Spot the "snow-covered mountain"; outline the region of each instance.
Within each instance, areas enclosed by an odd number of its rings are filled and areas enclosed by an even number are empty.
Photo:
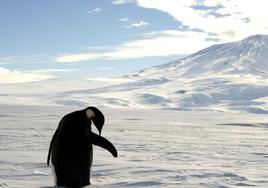
[[[216,45],[210,47],[200,51],[183,59],[179,60],[141,71],[132,75],[138,77],[146,79],[165,80],[165,83],[160,84],[156,87],[158,91],[162,91],[162,97],[171,100],[168,106],[180,109],[191,110],[195,109],[204,110],[244,111],[260,113],[267,113],[268,79],[268,35],[254,35],[240,41]]]
[[[73,80],[57,79],[31,83],[10,85],[11,84],[2,85],[1,93],[2,97],[0,103],[18,103],[43,104],[77,105],[86,106],[89,104],[103,106],[118,107],[158,108],[165,109],[188,110],[225,111],[263,113],[268,113],[268,35],[254,35],[240,41],[216,45],[210,47],[182,59],[158,66],[143,70],[127,75],[121,77],[105,79],[93,79]]]
[[[203,75],[210,74],[218,74],[222,73],[227,74],[245,74],[264,75],[268,73],[268,35],[255,35],[247,38],[243,40],[235,42],[216,45],[209,47],[198,52],[183,59],[171,62],[170,63],[158,66],[152,69],[148,69],[141,72],[148,72],[148,75],[163,76],[172,78],[175,77],[192,78]]]

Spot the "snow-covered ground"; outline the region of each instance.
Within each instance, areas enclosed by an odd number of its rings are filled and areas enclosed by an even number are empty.
[[[175,188],[179,187],[210,188],[245,187],[250,186],[263,188],[268,187],[268,119],[265,115],[223,113],[215,112],[188,112],[138,109],[128,108],[123,109],[107,108],[101,108],[107,118],[102,134],[116,145],[119,154],[118,158],[114,158],[106,151],[94,146],[94,155],[92,181],[92,188],[145,187],[156,187]],[[16,106],[0,105],[0,187],[29,188],[53,188],[53,180],[50,168],[46,166],[46,159],[49,143],[59,121],[63,115],[78,108],[29,106]]]

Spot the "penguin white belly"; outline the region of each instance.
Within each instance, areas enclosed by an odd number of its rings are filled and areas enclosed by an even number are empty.
[[[54,184],[57,185],[57,177],[55,172],[55,168],[52,162],[51,164],[51,168],[52,174],[54,178]]]
[[[89,172],[89,177],[88,177],[90,181],[90,178],[92,170],[93,154],[93,146],[90,153],[90,159]]]

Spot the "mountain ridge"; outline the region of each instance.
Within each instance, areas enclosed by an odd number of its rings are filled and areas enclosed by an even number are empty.
[[[217,44],[201,50],[193,54],[178,60],[172,61],[172,62],[153,67],[142,71],[143,72],[159,69],[165,69],[174,70],[175,68],[180,69],[186,69],[185,64],[188,68],[192,64],[199,64],[197,65],[203,64],[198,68],[193,68],[188,71],[190,76],[196,75],[197,72],[192,70],[197,69],[201,69],[204,73],[204,66],[212,72],[219,72],[219,71],[232,73],[237,70],[241,73],[244,71],[246,73],[251,73],[248,71],[257,71],[261,73],[265,73],[268,72],[268,63],[266,63],[268,58],[268,35],[254,35],[241,40],[236,42],[232,42],[220,44]],[[261,64],[259,65],[255,63]]]

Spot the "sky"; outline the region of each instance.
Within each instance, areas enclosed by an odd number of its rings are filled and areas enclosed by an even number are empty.
[[[56,0],[0,0],[0,83],[12,83],[34,81],[53,78],[97,77],[123,75],[138,70],[158,65],[179,59],[204,48],[217,44],[240,40],[251,35],[260,34],[268,34],[268,13],[266,0]]]

